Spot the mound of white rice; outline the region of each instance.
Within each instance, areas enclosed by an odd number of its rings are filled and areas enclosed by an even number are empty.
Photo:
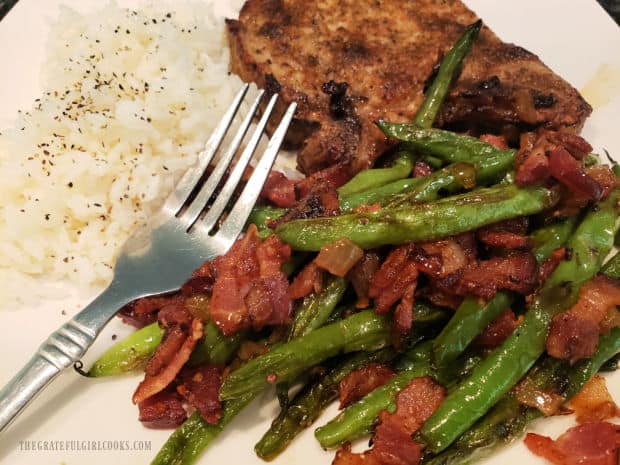
[[[187,4],[176,1],[172,11],[150,6],[139,11],[126,10],[113,5],[86,17],[65,9],[50,35],[50,46],[45,72],[45,92],[30,111],[20,113],[14,127],[1,131],[0,140],[0,257],[0,302],[10,302],[25,291],[19,280],[25,276],[43,276],[55,279],[70,279],[81,285],[103,285],[111,279],[114,262],[119,248],[135,228],[157,209],[178,178],[195,160],[209,134],[241,85],[240,79],[228,73],[229,55],[222,19],[216,19],[209,6]]]

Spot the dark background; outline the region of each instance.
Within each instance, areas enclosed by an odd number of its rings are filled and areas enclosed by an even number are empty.
[[[597,0],[608,12],[611,16],[615,19],[616,23],[620,24],[620,0]],[[0,0],[0,21],[5,15],[18,0]]]

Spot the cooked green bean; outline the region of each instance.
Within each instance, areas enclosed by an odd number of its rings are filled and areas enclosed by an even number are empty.
[[[220,391],[220,398],[226,400],[240,397],[261,391],[271,383],[291,380],[313,366],[335,355],[362,350],[377,350],[387,345],[390,340],[391,321],[385,316],[376,314],[370,309],[353,315],[348,318],[315,330],[306,335],[283,344],[258,357],[254,358],[234,372],[224,381]]]
[[[162,447],[150,465],[190,465],[195,463],[201,453],[211,444],[224,428],[240,411],[254,399],[255,395],[247,395],[236,399],[224,402],[221,417],[218,423],[214,425],[205,422],[200,416],[198,412],[194,412],[181,426],[177,428]]]
[[[430,128],[436,119],[442,104],[448,92],[453,79],[457,74],[464,59],[467,55],[481,28],[482,22],[478,21],[466,28],[462,35],[443,59],[437,74],[431,85],[425,93],[424,98],[414,117],[413,124],[423,128]],[[359,173],[338,190],[341,197],[347,196],[374,189],[400,179],[405,178],[409,175],[413,167],[413,155],[406,151],[401,151],[397,155],[391,168],[383,168],[366,170]]]
[[[607,199],[589,212],[568,242],[568,247],[572,249],[572,257],[559,265],[535,296],[525,316],[524,320],[504,342],[474,369],[473,373],[448,396],[421,429],[421,435],[429,450],[435,453],[441,452],[485,414],[531,367],[543,352],[549,326],[554,315],[570,306],[573,302],[582,283],[595,275],[613,244],[613,239],[618,227],[618,201],[620,197],[620,189],[615,189]]]
[[[412,348],[401,363],[402,371],[384,385],[375,389],[358,401],[345,408],[337,417],[315,431],[315,436],[323,448],[334,448],[370,432],[375,421],[380,412],[384,410],[394,411],[397,394],[410,383],[412,379],[430,374],[432,370],[430,364],[431,346],[429,341]]]
[[[343,278],[335,276],[330,276],[321,291],[317,293],[313,293],[303,299],[302,303],[296,311],[294,319],[290,329],[288,338],[289,340],[306,335],[312,331],[324,325],[331,315],[347,289],[347,281]]]
[[[540,263],[549,257],[554,250],[563,246],[575,228],[577,221],[577,217],[570,217],[538,229],[531,234],[531,238],[533,243],[533,252],[538,262]]]
[[[533,408],[527,408],[518,402],[510,391],[478,422],[445,451],[434,457],[429,457],[423,461],[423,465],[463,465],[471,463],[476,459],[486,456],[498,447],[514,440],[522,434],[528,422],[540,416],[540,412]],[[566,399],[571,399],[583,386],[603,365],[606,361],[614,357],[620,350],[620,328],[614,328],[609,334],[602,336],[595,353],[590,359],[580,361],[571,367],[559,360],[545,359],[552,364],[542,364],[542,369],[536,374],[540,377],[547,377],[551,383],[553,376],[552,370],[559,365],[567,372],[567,377],[561,377],[567,380],[567,386],[563,394]]]
[[[255,450],[259,457],[266,460],[270,460],[283,451],[292,440],[304,429],[311,425],[331,402],[338,397],[339,382],[350,373],[370,363],[384,363],[389,361],[394,357],[395,353],[391,347],[372,353],[362,352],[348,356],[335,366],[324,376],[315,381],[308,384],[291,400],[287,408],[282,410],[280,414],[272,423],[270,428],[256,445]]]
[[[472,230],[506,219],[537,213],[553,205],[557,199],[554,192],[541,187],[519,188],[515,186],[498,186],[443,199],[429,203],[391,209],[385,208],[377,212],[340,215],[335,217],[295,220],[282,224],[276,230],[276,234],[296,250],[317,251],[323,246],[343,237],[348,238],[361,247],[367,249],[389,244],[399,244],[407,242],[434,240]]]
[[[206,363],[220,365],[226,364],[233,356],[237,351],[242,342],[246,336],[246,331],[241,331],[230,336],[224,336],[214,323],[210,321],[204,325],[204,338],[195,348],[188,362],[191,366],[194,366]]]
[[[115,375],[143,368],[161,341],[163,332],[156,321],[132,333],[124,339],[118,342],[108,349],[93,365],[88,372],[88,376],[95,377],[101,377]]]

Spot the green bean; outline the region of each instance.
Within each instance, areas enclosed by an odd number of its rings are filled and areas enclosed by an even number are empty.
[[[387,348],[373,353],[362,352],[346,357],[330,370],[326,375],[315,381],[306,385],[291,401],[286,410],[282,410],[280,414],[273,422],[270,428],[256,445],[255,450],[258,456],[265,460],[270,460],[283,451],[292,440],[304,429],[311,425],[325,408],[330,405],[332,401],[338,397],[338,390],[340,381],[353,371],[374,362],[379,363],[389,362],[395,355],[394,349]]]
[[[288,340],[303,336],[324,325],[342,298],[347,288],[347,281],[343,278],[335,276],[330,276],[323,288],[320,292],[311,294],[304,299],[297,310],[289,332]]]
[[[620,253],[617,253],[603,266],[602,271],[608,276],[616,279],[620,279]]]
[[[382,410],[394,411],[396,407],[396,395],[415,378],[427,375],[432,372],[430,364],[430,353],[431,347],[429,343],[423,343],[413,348],[405,358],[404,369],[384,385],[375,389],[358,401],[344,409],[337,417],[315,431],[315,436],[323,448],[335,448],[346,442],[360,437],[370,432],[377,417]]]
[[[190,366],[194,366],[207,363],[211,364],[222,365],[226,364],[233,356],[237,351],[246,336],[246,331],[241,331],[230,336],[224,336],[214,323],[210,321],[204,325],[204,338],[195,348],[188,362]]]
[[[434,342],[434,360],[439,367],[457,358],[481,331],[512,304],[513,296],[509,293],[500,290],[489,302],[482,302],[478,299],[473,297],[466,297],[446,326]],[[574,228],[576,222],[576,218],[570,218],[539,229],[532,234],[534,245],[533,252],[539,263],[549,257],[552,251],[561,246],[567,241]]]
[[[253,359],[232,373],[224,382],[220,391],[220,398],[226,400],[240,397],[261,391],[271,383],[291,380],[311,367],[335,355],[362,350],[377,350],[389,344],[391,323],[386,316],[376,314],[370,309],[353,315],[343,320],[315,330],[306,335],[283,344]]]
[[[478,298],[468,297],[463,301],[447,325],[433,343],[434,362],[438,366],[442,366],[457,358],[474,339],[485,328],[512,304],[513,297],[509,292],[499,291],[487,303],[481,303]]]
[[[525,316],[523,323],[494,351],[474,369],[473,373],[448,396],[421,429],[421,435],[429,450],[435,453],[441,452],[485,414],[531,367],[543,352],[549,326],[554,315],[567,308],[574,302],[581,284],[595,275],[613,244],[613,239],[618,227],[618,204],[620,189],[615,189],[606,200],[588,213],[567,244],[573,252],[570,260],[563,261],[546,281],[542,288],[535,296]]]
[[[528,422],[540,416],[540,412],[533,408],[527,408],[518,402],[513,393],[509,392],[479,421],[459,438],[451,447],[435,457],[429,457],[423,461],[423,465],[462,465],[471,463],[476,459],[486,456],[495,449],[514,440],[522,434]],[[620,350],[620,328],[614,328],[609,334],[602,336],[595,353],[590,359],[580,361],[571,367],[567,367],[565,363],[559,360],[545,359],[548,364],[542,364],[542,369],[535,374],[539,377],[547,377],[549,382],[553,382],[553,370],[559,368],[567,371],[567,376],[562,378],[568,382],[564,392],[565,399],[569,399],[579,392],[583,386],[604,364],[608,360],[614,357]]]
[[[422,128],[430,128],[433,124],[454,78],[458,73],[462,62],[469,52],[474,41],[478,35],[482,22],[478,21],[466,28],[462,35],[443,59],[437,74],[431,85],[425,93],[424,98],[414,117],[413,124]],[[370,169],[360,172],[338,190],[341,197],[359,193],[380,187],[394,181],[408,177],[413,167],[414,157],[407,151],[399,151],[391,168]]]
[[[531,238],[533,243],[533,252],[538,262],[541,263],[550,256],[553,251],[558,248],[563,246],[568,238],[572,234],[577,222],[577,217],[570,217],[538,229],[531,234]]]
[[[399,152],[396,156],[394,162],[391,167],[385,168],[377,168],[365,170],[358,173],[344,185],[337,189],[339,196],[344,197],[379,187],[394,181],[408,177],[413,169],[413,156],[407,152]]]
[[[378,120],[377,125],[384,133],[388,137],[399,140],[423,153],[428,153],[449,163],[479,161],[489,156],[496,156],[500,154],[513,158],[516,153],[514,149],[503,150],[474,137],[438,129],[424,129],[410,123],[391,123]]]
[[[200,416],[198,412],[194,412],[180,427],[176,429],[159,451],[151,465],[190,465],[196,462],[199,456],[216,438],[228,423],[247,405],[254,399],[254,395],[248,395],[231,401],[224,402],[221,417],[218,423],[214,425],[205,422]]]
[[[482,26],[482,21],[478,21],[468,26],[459,39],[443,59],[435,79],[425,94],[425,98],[417,112],[414,123],[423,128],[430,128],[434,122],[441,106],[448,92],[451,83],[457,74],[464,59],[467,55]]]
[[[115,375],[143,368],[154,351],[161,341],[163,332],[156,321],[132,333],[124,339],[118,342],[108,349],[93,365],[88,372],[88,376],[95,377],[101,377]]]
[[[280,225],[276,230],[279,237],[292,246],[294,250],[317,251],[325,245],[343,237],[348,238],[361,247],[367,249],[389,244],[398,244],[415,241],[434,240],[468,231],[474,230],[486,225],[507,219],[537,213],[553,205],[557,199],[557,195],[552,191],[541,187],[519,188],[515,186],[499,186],[438,200],[430,203],[391,209],[385,208],[378,212],[340,215],[335,217],[295,220]]]

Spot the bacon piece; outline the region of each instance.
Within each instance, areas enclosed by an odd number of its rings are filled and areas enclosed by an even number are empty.
[[[501,150],[505,150],[509,149],[509,147],[505,136],[501,135],[489,134],[483,134],[478,137],[482,141],[492,145],[497,148]]]
[[[225,255],[216,258],[213,263],[217,274],[209,309],[211,318],[224,335],[230,335],[250,326],[259,329],[266,325],[283,324],[287,322],[292,308],[287,279],[280,269],[283,263],[289,259],[291,250],[289,246],[273,235],[261,243],[256,227],[252,224],[242,239],[237,241]]]
[[[509,220],[496,223],[478,230],[476,235],[479,240],[488,246],[509,249],[524,249],[531,248],[532,244],[530,239],[527,235],[527,228],[528,226],[526,217],[517,219]]]
[[[376,388],[383,385],[393,378],[395,374],[392,369],[384,365],[377,363],[371,363],[359,369],[352,371],[343,379],[339,382],[339,391],[340,409],[341,409],[357,401]]]
[[[419,271],[432,276],[442,278],[455,273],[463,268],[469,263],[466,254],[457,241],[453,239],[448,239],[432,242],[426,242],[417,244],[414,248],[413,259],[417,266]]]
[[[600,187],[595,180],[588,176],[578,161],[570,155],[568,151],[562,148],[556,148],[549,153],[549,169],[552,176],[567,187],[572,192],[577,196],[589,200],[596,200],[600,199],[602,191]]]
[[[295,182],[287,178],[282,172],[276,171],[271,171],[268,176],[260,195],[263,198],[268,200],[275,205],[279,207],[288,208],[292,207],[296,201],[296,195]]]
[[[426,162],[422,161],[417,161],[414,165],[413,173],[413,177],[416,178],[427,176],[432,173],[432,169],[431,168]]]
[[[533,255],[529,252],[514,252],[505,257],[494,257],[488,260],[481,261],[466,268],[454,292],[461,295],[475,295],[489,300],[500,289],[510,290],[524,294],[528,294],[534,290],[536,284],[537,264]]]
[[[379,416],[379,424],[376,429],[373,440],[373,448],[361,454],[355,454],[350,451],[350,447],[340,448],[332,465],[419,465],[422,454],[422,445],[414,441],[411,437],[432,414],[447,395],[445,389],[437,384],[429,377],[414,378],[397,396],[395,412],[382,411]]]
[[[139,420],[145,427],[154,429],[175,428],[184,422],[187,417],[187,413],[183,407],[182,399],[175,391],[163,391],[144,400],[138,404],[139,412]]]
[[[605,378],[599,375],[596,375],[586,383],[578,394],[571,399],[570,405],[576,414],[578,423],[598,422],[612,418],[620,415],[620,410],[614,401],[609,392],[606,385]]]
[[[304,267],[293,280],[289,288],[290,295],[292,299],[299,299],[304,297],[313,292],[320,292],[322,285],[322,280],[323,272],[313,261]]]
[[[351,269],[364,255],[364,251],[358,246],[350,240],[346,238],[341,238],[322,247],[318,255],[315,259],[315,263],[320,267],[337,276],[344,277]]]
[[[538,282],[543,283],[553,272],[557,267],[566,257],[566,250],[563,246],[554,250],[549,257],[542,262],[539,267],[538,274]]]
[[[348,277],[350,280],[356,293],[358,299],[356,305],[357,308],[366,308],[369,304],[369,291],[372,277],[379,268],[380,262],[379,256],[374,252],[366,252],[362,258],[350,271]]]
[[[152,374],[146,374],[144,379],[139,385],[134,394],[132,399],[135,404],[139,403],[163,390],[172,382],[188,360],[197,342],[203,335],[203,325],[200,320],[194,319],[191,324],[191,328],[187,336],[178,350],[164,367],[158,373]]]
[[[124,323],[140,328],[152,323],[157,320],[157,312],[164,306],[179,300],[178,296],[171,295],[167,296],[155,296],[140,298],[126,305],[120,310],[119,315]]]
[[[609,194],[618,184],[618,178],[608,166],[604,165],[596,165],[586,169],[586,174],[596,182],[600,186],[601,190],[600,200],[606,199]]]
[[[320,185],[328,184],[332,189],[336,189],[346,183],[350,179],[351,175],[347,167],[340,164],[335,164],[325,169],[318,171],[296,183],[296,189],[299,197],[301,198],[306,196]]]
[[[547,180],[550,174],[549,167],[549,161],[546,155],[546,151],[551,147],[545,137],[539,137],[537,133],[526,133],[521,135],[520,144],[520,148],[515,158],[516,171],[515,178],[515,184],[522,186],[540,184]]]
[[[511,309],[506,309],[503,313],[498,316],[494,321],[490,323],[474,341],[476,345],[488,348],[494,348],[500,345],[514,330],[519,325],[519,320]]]
[[[580,288],[579,300],[569,309],[555,316],[552,322],[546,343],[547,353],[556,358],[574,361],[591,356],[594,352],[597,346],[601,329],[600,325],[606,317],[608,309],[620,304],[620,282],[600,274]]]
[[[411,285],[417,282],[418,273],[416,264],[409,256],[413,249],[413,244],[407,244],[396,247],[392,250],[377,272],[373,275],[369,292],[369,297],[373,298],[375,302],[375,311],[379,314],[387,313],[392,306],[402,297]]]
[[[196,409],[207,423],[215,424],[220,420],[222,407],[219,397],[219,392],[222,381],[223,368],[218,366],[206,366],[190,370],[182,373],[182,384],[177,386],[177,392],[185,398],[190,405]]]
[[[571,428],[554,441],[548,437],[528,432],[524,442],[530,451],[546,459],[556,465],[618,465],[618,451],[620,447],[620,426],[604,422],[589,423]]]
[[[339,204],[337,191],[333,184],[324,180],[318,180],[312,187],[294,206],[283,215],[270,223],[269,227],[277,227],[279,224],[296,219],[302,219],[331,216],[339,214]]]
[[[565,132],[545,131],[544,133],[548,140],[552,143],[562,147],[568,151],[572,157],[578,160],[584,159],[593,149],[591,145],[583,138],[575,134]]]
[[[514,390],[516,398],[521,404],[537,409],[546,416],[554,415],[558,413],[566,400],[560,395],[552,390],[544,390],[535,385],[530,378],[526,377],[519,383],[515,386]]]

